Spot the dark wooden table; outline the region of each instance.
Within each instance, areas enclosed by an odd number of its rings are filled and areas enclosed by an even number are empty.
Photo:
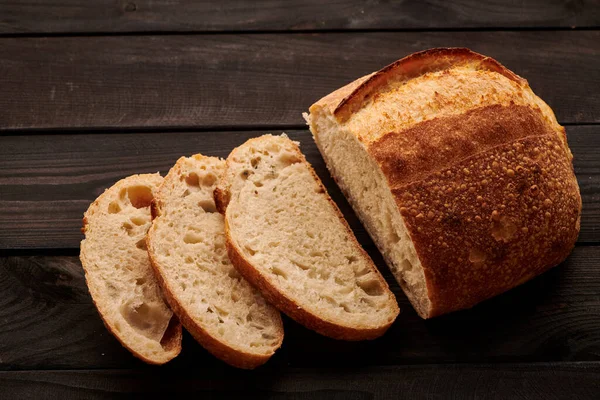
[[[302,1],[87,0],[31,0],[27,2],[0,0],[0,398],[47,398],[163,397],[169,392],[220,398],[238,397],[367,399],[374,398],[600,398],[600,0],[424,1]],[[403,311],[386,336],[372,342],[348,343],[326,339],[285,318],[285,344],[267,365],[251,372],[236,370],[216,361],[186,334],[181,356],[163,367],[150,367],[133,358],[104,328],[87,291],[78,257],[82,214],[92,200],[115,181],[132,173],[167,171],[179,156],[198,152],[225,157],[232,147],[263,133],[284,131],[298,141],[344,212],[360,240],[386,276]],[[533,281],[471,309],[424,322],[416,315],[324,167],[300,114],[313,102],[337,87],[413,52],[437,46],[464,46],[493,57],[529,80],[533,90],[549,103],[567,130],[584,204],[579,243],[565,263]]]

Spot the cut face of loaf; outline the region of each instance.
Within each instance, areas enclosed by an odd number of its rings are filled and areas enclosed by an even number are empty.
[[[284,136],[265,135],[247,142],[233,151],[228,158],[226,172],[215,194],[220,211],[224,211],[229,255],[236,268],[253,284],[258,287],[269,301],[298,322],[324,335],[340,339],[353,340],[370,339],[382,335],[395,319],[399,311],[395,298],[371,260],[357,242],[352,232],[296,144]]]
[[[253,368],[266,362],[281,345],[283,338],[283,328],[279,312],[265,301],[258,291],[239,275],[229,260],[226,249],[223,217],[216,209],[213,196],[214,189],[225,168],[225,161],[214,157],[205,157],[199,154],[188,158],[182,157],[168,173],[159,189],[154,202],[154,221],[147,237],[148,253],[167,300],[186,328],[205,348],[217,357],[234,366],[242,368]]]
[[[151,215],[150,206],[156,190],[162,179],[159,174],[133,175],[120,181],[107,190],[94,201],[85,213],[83,230],[86,238],[81,242],[80,257],[91,296],[107,328],[119,341],[137,357],[148,363],[163,364],[178,355],[181,350],[181,325],[163,299],[161,291],[153,273],[146,250],[145,237],[151,223]]]
[[[564,130],[557,122],[551,109],[531,91],[526,81],[491,59],[465,49],[434,49],[409,56],[375,73],[362,78],[330,94],[311,106],[307,121],[329,169],[385,258],[394,275],[419,314],[426,318],[469,307],[520,284],[563,261],[574,246],[579,230],[581,199]]]

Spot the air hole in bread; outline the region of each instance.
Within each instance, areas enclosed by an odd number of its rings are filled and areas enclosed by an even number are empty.
[[[296,260],[290,259],[291,263],[302,270],[306,271],[306,270],[310,269],[310,266],[305,264],[301,262]]]
[[[261,335],[263,339],[270,340],[276,339],[276,337],[271,334],[267,333],[262,333]]]
[[[231,293],[231,298],[234,303],[237,303],[238,302],[240,298],[238,294],[234,292]]]
[[[214,174],[210,173],[207,173],[202,179],[202,185],[206,187],[210,187],[214,185],[216,182],[217,178]]]
[[[371,296],[379,296],[383,294],[384,293],[384,289],[379,281],[375,279],[370,279],[372,280],[361,281],[357,281],[358,286],[368,295]]]
[[[254,256],[256,254],[256,250],[253,249],[249,246],[247,245],[246,244],[245,249],[248,253],[250,256]]]
[[[188,288],[187,287],[186,283],[181,281],[182,282],[178,282],[180,283],[180,288],[181,286],[182,291],[184,291]]]
[[[130,218],[131,222],[133,222],[135,225],[140,226],[145,224],[150,221],[146,218],[141,216],[134,216]]]
[[[282,277],[283,279],[287,279],[288,277],[286,272],[278,267],[275,266],[271,268],[271,271],[274,275]]]
[[[282,169],[290,165],[300,162],[300,161],[299,157],[295,154],[291,153],[283,153],[279,156],[278,160]]]
[[[214,312],[211,307],[207,307],[207,308],[206,312],[208,313],[212,313],[210,314],[214,313]]]
[[[252,167],[255,169],[257,168],[259,163],[261,159],[261,157],[254,157],[256,158],[252,158],[250,162]]]
[[[136,243],[136,247],[139,249],[146,251],[147,249],[147,247],[146,242],[144,237],[143,239],[141,239]]]
[[[369,273],[370,271],[368,267],[364,266],[363,265],[361,269],[360,265],[357,269],[356,266],[354,272],[356,278],[359,278]]]
[[[228,272],[228,276],[233,279],[237,279],[237,280],[241,279],[241,277],[235,268],[230,268]],[[227,264],[226,262],[225,264]]]
[[[258,181],[254,181],[253,184],[254,182],[255,187],[262,187],[263,185],[262,183]]]
[[[184,235],[183,242],[189,244],[194,244],[202,242],[202,237],[198,234],[194,232],[188,232]]]
[[[214,213],[217,211],[216,206],[214,200],[205,199],[198,202],[198,206],[208,213]]]
[[[186,256],[184,261],[186,262],[184,263],[190,264],[194,263],[194,259],[190,256]]]
[[[310,238],[314,238],[315,237],[314,233],[310,232],[307,232],[307,236]]]
[[[159,331],[161,328],[158,323],[161,319],[162,313],[158,307],[144,303],[137,305],[129,303],[125,303],[120,308],[120,313],[130,326],[141,334],[153,340],[158,340],[163,333]]]
[[[346,258],[349,264],[351,264],[357,262],[358,260],[356,256],[350,255],[352,256],[346,256]]]
[[[119,203],[115,201],[113,201],[109,204],[108,209],[108,213],[111,214],[119,213],[121,211],[121,207]]]
[[[133,236],[135,234],[133,231],[133,225],[127,222],[126,222],[122,224],[123,229],[125,229],[125,230],[129,236]]]
[[[412,263],[407,259],[405,259],[401,262],[400,269],[400,270],[404,272],[408,272],[412,271],[413,267]]]
[[[310,258],[311,257],[322,257],[323,255],[323,253],[319,251],[314,251],[314,250],[309,253]]]
[[[351,310],[349,306],[345,303],[341,303],[339,306],[346,312],[351,313]]]
[[[373,300],[369,298],[365,297],[364,297],[360,299],[360,302],[365,304],[371,307],[375,307],[375,304]],[[375,310],[378,311],[379,311],[379,309]]]
[[[149,187],[141,185],[137,185],[135,186],[131,186],[127,188],[127,193],[131,204],[136,208],[141,208],[150,207],[153,197],[152,191]]]
[[[338,305],[338,304],[332,297],[324,295],[321,295],[320,298],[325,301],[329,304],[334,306],[337,307]]]
[[[193,287],[198,287],[200,283],[199,280],[195,279],[192,284]]]
[[[218,315],[222,317],[225,317],[229,315],[229,312],[226,311],[219,307],[216,306],[214,307],[217,312]]]
[[[199,180],[199,176],[194,172],[191,173],[185,177],[186,184],[190,187],[197,188],[199,188],[200,185]]]
[[[241,179],[246,181],[252,172],[248,170],[243,170],[240,174]]]

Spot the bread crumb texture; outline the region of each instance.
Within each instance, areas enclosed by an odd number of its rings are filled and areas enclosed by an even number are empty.
[[[316,319],[350,330],[378,331],[379,336],[393,321],[399,312],[393,295],[371,260],[359,245],[320,181],[294,142],[283,136],[266,135],[249,141],[233,151],[228,160],[228,185],[231,199],[226,211],[226,218],[233,247],[254,270],[267,282],[268,292],[277,292],[277,296],[286,300],[281,303],[282,310],[306,324],[306,320],[296,314],[295,310],[302,310]],[[320,333],[345,338],[343,334],[333,334],[325,328]],[[313,324],[308,327],[319,330],[319,323]]]
[[[123,345],[144,361],[160,364],[168,361],[177,355],[181,348],[181,329],[177,319],[165,302],[152,270],[146,250],[145,236],[151,225],[150,206],[157,188],[162,181],[159,174],[133,175],[120,181],[103,193],[89,208],[85,214],[84,221],[85,238],[82,242],[80,256],[91,295],[107,327]]]
[[[155,268],[162,281],[166,296],[186,327],[200,343],[216,356],[235,366],[251,368],[266,362],[283,341],[283,328],[279,312],[264,299],[234,268],[227,255],[225,241],[224,218],[216,209],[213,192],[224,171],[226,161],[213,157],[205,157],[199,154],[188,158],[182,156],[168,173],[159,189],[156,199],[155,219],[148,238],[149,252]]]

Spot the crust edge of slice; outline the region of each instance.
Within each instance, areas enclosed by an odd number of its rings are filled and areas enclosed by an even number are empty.
[[[167,302],[174,314],[179,318],[183,325],[198,342],[210,353],[217,358],[232,366],[243,369],[253,369],[266,363],[274,354],[277,349],[280,348],[284,338],[281,316],[279,316],[279,327],[280,335],[278,344],[274,346],[273,353],[264,355],[245,352],[233,348],[212,336],[199,324],[195,320],[188,312],[186,308],[176,297],[173,290],[164,277],[159,264],[155,257],[151,238],[154,234],[156,225],[154,221],[160,217],[160,205],[156,198],[152,202],[151,206],[152,214],[152,224],[146,236],[146,244],[151,265],[160,287]],[[184,158],[184,156],[177,161],[174,167]]]
[[[89,283],[87,263],[87,253],[80,243],[80,253],[79,258],[84,272],[84,278],[93,303],[104,325],[109,332],[120,344],[137,358],[146,363],[153,365],[162,365],[172,360],[180,354],[182,347],[182,325],[176,314],[173,314],[165,331],[161,340],[161,345],[165,350],[165,357],[160,359],[149,358],[128,344],[109,319],[103,314],[93,293],[95,291]],[[81,231],[84,235],[89,224],[87,216],[88,211],[94,207],[98,207],[101,197],[114,187],[123,184],[126,179],[153,174],[135,174],[119,180],[107,189],[92,202],[84,214]],[[82,243],[88,238],[85,238],[80,242]]]
[[[227,251],[231,261],[240,274],[254,286],[258,288],[268,302],[302,325],[323,335],[331,338],[350,341],[371,340],[382,336],[391,326],[400,312],[395,296],[390,290],[394,311],[394,318],[388,323],[375,328],[359,328],[340,325],[329,321],[299,306],[294,300],[287,297],[265,278],[263,274],[253,267],[251,262],[246,259],[232,238],[227,216],[227,209],[231,196],[229,183],[225,179],[226,174],[214,192],[214,196],[217,210],[224,215]],[[354,243],[364,256],[370,258],[356,239],[355,235],[335,203],[331,198],[319,177],[296,144],[295,145],[300,161],[306,164],[311,174],[323,191],[341,223],[349,233]],[[384,287],[389,290],[389,286],[375,265],[371,261],[373,268]],[[261,140],[262,136],[248,141]],[[239,147],[231,151],[231,156]]]

